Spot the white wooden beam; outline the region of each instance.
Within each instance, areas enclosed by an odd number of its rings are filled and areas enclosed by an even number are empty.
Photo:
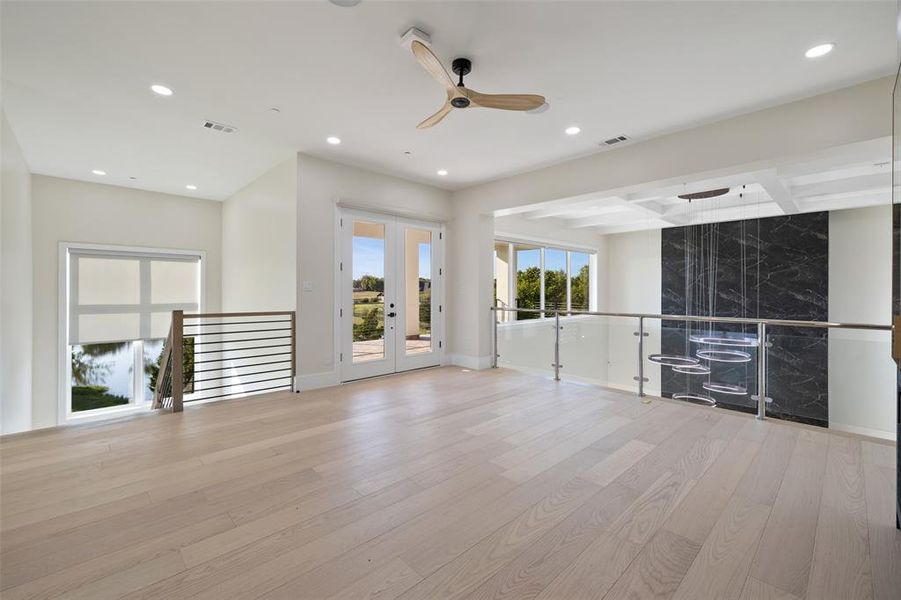
[[[799,207],[797,203],[793,198],[791,192],[781,179],[777,175],[776,169],[768,169],[768,170],[753,172],[752,176],[757,183],[761,185],[768,195],[780,208],[784,214],[795,214],[799,212]]]

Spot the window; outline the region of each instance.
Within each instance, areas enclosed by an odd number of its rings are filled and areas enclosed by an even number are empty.
[[[158,362],[170,325],[172,311],[200,312],[200,256],[181,254],[152,254],[71,248],[68,252],[67,351],[69,358],[68,414],[142,404],[152,399]]]
[[[496,240],[494,250],[494,298],[497,306],[535,309],[535,313],[500,313],[497,318],[501,322],[535,319],[553,316],[553,312],[590,311],[592,294],[591,264],[595,253],[551,247],[535,244]]]
[[[541,310],[541,248],[529,246],[514,245],[514,252],[516,269],[514,301],[514,307],[519,308]],[[517,313],[517,320],[535,319],[540,318],[540,313]]]

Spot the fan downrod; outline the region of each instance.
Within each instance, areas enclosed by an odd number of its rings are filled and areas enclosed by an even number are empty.
[[[471,61],[466,58],[455,58],[452,63],[452,71],[459,76],[459,81],[457,84],[458,87],[464,87],[463,77],[471,72]],[[450,100],[451,105],[457,108],[466,108],[470,106],[470,101],[467,97],[459,96]]]

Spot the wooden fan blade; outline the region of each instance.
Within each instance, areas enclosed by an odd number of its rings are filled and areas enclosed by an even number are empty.
[[[417,125],[417,129],[423,129],[431,127],[443,120],[446,115],[450,113],[453,108],[448,101],[440,110]]]
[[[412,52],[423,67],[440,83],[447,89],[452,90],[455,88],[455,84],[437,57],[431,51],[427,46],[418,41],[414,40],[411,45]]]
[[[545,99],[542,95],[528,94],[484,94],[476,92],[472,90],[467,90],[467,95],[474,106],[498,109],[518,111],[526,111],[535,109],[541,106],[545,103]]]

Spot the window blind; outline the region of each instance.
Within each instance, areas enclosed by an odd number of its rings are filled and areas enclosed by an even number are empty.
[[[68,340],[70,345],[117,342],[145,339],[159,339],[167,336],[171,319],[171,311],[200,312],[200,255],[158,255],[80,250],[69,252]]]

